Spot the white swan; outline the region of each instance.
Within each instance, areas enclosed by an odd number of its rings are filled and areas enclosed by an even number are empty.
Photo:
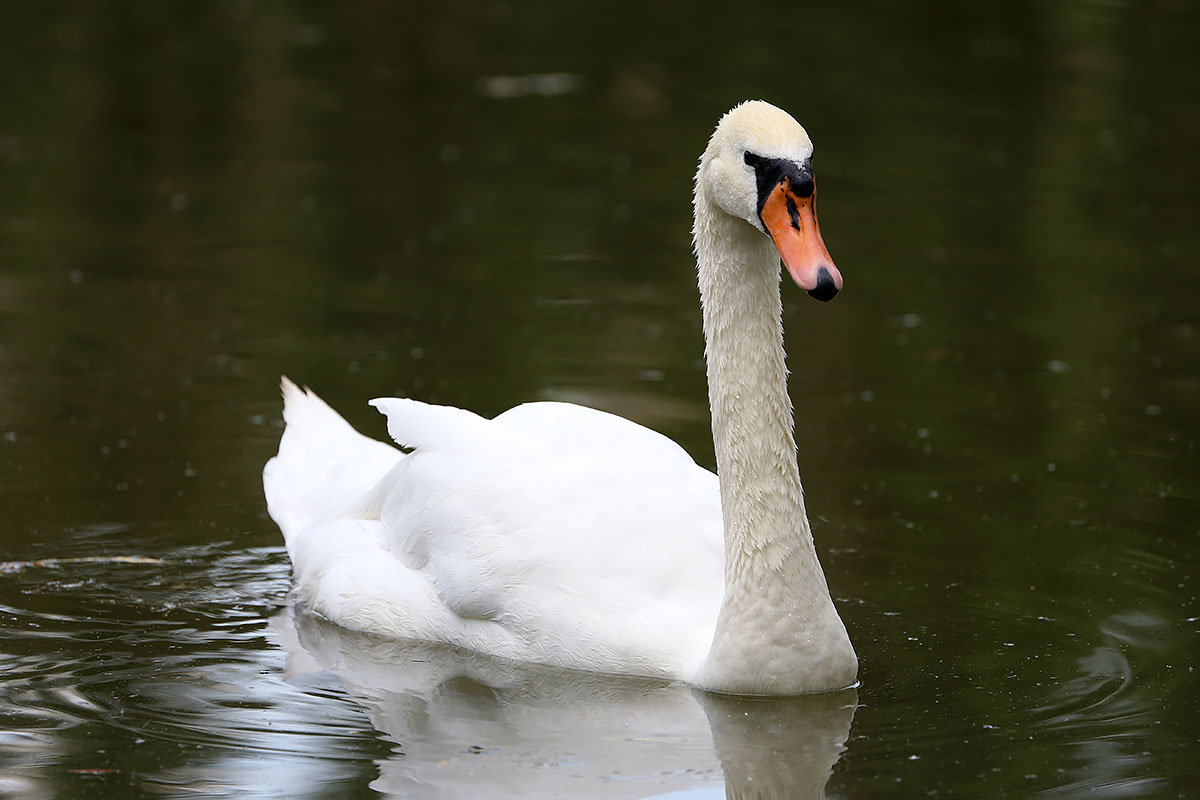
[[[497,657],[591,671],[660,677],[730,694],[794,694],[846,687],[856,681],[857,659],[831,598],[812,542],[797,465],[782,339],[779,260],[808,293],[827,301],[841,288],[841,278],[823,245],[813,209],[812,142],[788,113],[756,100],[738,106],[722,117],[699,164],[694,193],[694,224],[718,479],[668,438],[622,418],[573,404],[542,402],[520,405],[490,420],[461,409],[392,398],[371,401],[387,418],[388,432],[408,453],[362,436],[312,393],[283,380],[285,430],[277,455],[264,468],[268,510],[284,534],[300,599],[313,611],[343,626],[398,637],[445,642]]]

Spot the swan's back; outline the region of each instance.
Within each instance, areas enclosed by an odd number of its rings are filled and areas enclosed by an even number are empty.
[[[458,409],[393,398],[372,401],[386,415],[391,436],[413,451],[408,454],[360,435],[317,397],[285,383],[285,437],[264,475],[270,513],[285,531],[301,598],[318,612],[345,626],[398,636],[443,641],[498,656],[585,669],[676,677],[702,660],[710,645],[723,587],[723,545],[717,477],[699,466],[672,440],[617,416],[566,403],[529,403],[489,420]]]

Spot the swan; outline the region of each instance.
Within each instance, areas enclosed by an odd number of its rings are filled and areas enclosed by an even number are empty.
[[[829,592],[812,539],[797,463],[782,336],[780,260],[798,285],[819,300],[831,300],[843,285],[817,227],[811,139],[788,113],[763,101],[748,101],[722,116],[703,154],[695,177],[693,238],[701,300],[717,474],[702,468],[670,438],[620,417],[570,403],[536,402],[519,405],[489,420],[462,409],[397,398],[373,399],[399,449],[359,434],[313,392],[282,379],[285,427],[277,454],[263,468],[268,510],[285,537],[299,604],[341,626],[392,637],[446,643],[494,657],[595,672],[655,677],[727,694],[792,695],[845,688],[857,681],[857,658]]]

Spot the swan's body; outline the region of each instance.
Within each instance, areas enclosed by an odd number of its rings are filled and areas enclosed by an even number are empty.
[[[701,161],[696,183],[694,236],[703,309],[713,426],[720,481],[666,437],[617,416],[570,404],[532,402],[488,420],[467,411],[396,398],[372,401],[388,418],[388,431],[410,454],[359,435],[316,396],[284,380],[286,429],[277,455],[263,471],[269,511],[284,533],[300,597],[315,611],[341,625],[393,636],[446,642],[494,656],[588,670],[676,679],[716,691],[783,694],[841,688],[856,680],[857,659],[830,597],[811,539],[797,467],[782,342],[778,258],[810,293],[827,300],[840,288],[840,278],[821,242],[812,211],[811,145],[802,128],[787,114],[763,102],[740,105],[722,119]]]

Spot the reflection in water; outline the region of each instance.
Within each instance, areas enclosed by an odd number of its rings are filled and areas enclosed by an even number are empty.
[[[304,614],[283,612],[270,623],[288,655],[287,673],[294,678],[314,670],[332,669],[361,701],[375,727],[398,746],[381,764],[372,788],[391,796],[411,796],[415,788],[434,797],[626,797],[673,792],[724,783],[727,797],[821,797],[847,738],[856,705],[854,690],[799,698],[746,699],[712,695],[674,684],[595,675],[499,661],[441,645],[388,640],[341,629]]]

